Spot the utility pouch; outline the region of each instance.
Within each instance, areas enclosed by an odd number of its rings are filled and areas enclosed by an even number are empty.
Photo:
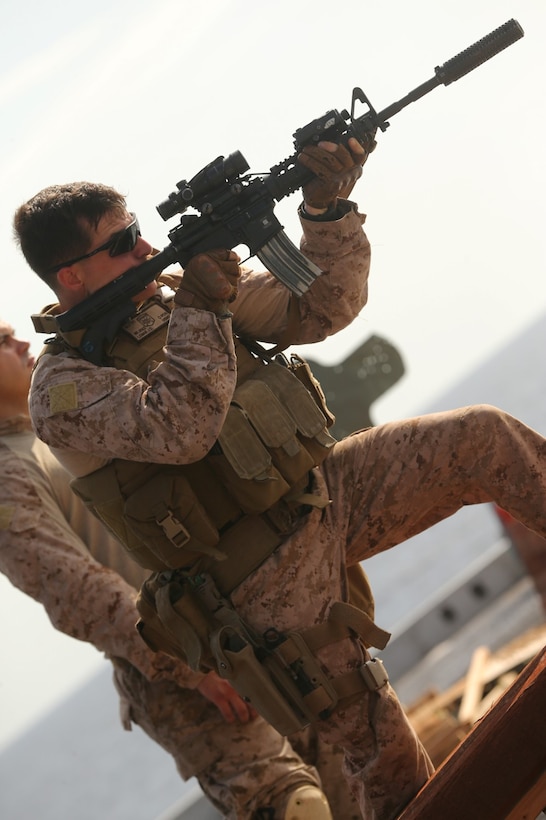
[[[312,385],[313,377],[302,359],[297,369],[306,371],[305,379],[313,389],[313,394],[295,374],[290,365],[272,361],[258,365],[248,379],[237,387],[223,427],[218,440],[219,448],[208,455],[207,460],[222,477],[224,485],[246,514],[258,515],[269,509],[307,476],[310,470],[322,462],[336,441],[327,432],[328,420],[333,419],[326,409],[327,416],[316,402],[320,387]]]
[[[273,464],[272,457],[250,421],[245,409],[233,403],[229,409],[218,440],[221,450],[217,452],[213,449],[207,458],[216,473],[220,475],[225,488],[244,513],[252,515],[260,514],[272,506],[289,491],[290,487]]]
[[[163,651],[172,656],[183,659],[194,671],[209,671],[216,666],[210,650],[209,636],[218,629],[220,622],[206,606],[199,595],[188,581],[169,580],[169,573],[153,573],[141,587],[136,603],[140,618],[136,626],[142,638],[153,651]]]
[[[75,494],[79,496],[92,513],[97,516],[111,533],[117,538],[128,553],[141,567],[158,570],[163,568],[159,561],[150,552],[149,547],[128,528],[124,519],[124,498],[114,465],[112,463],[86,476],[74,479],[70,483],[71,488]]]
[[[285,681],[294,679],[297,683],[296,690],[301,701],[301,708],[310,720],[323,719],[327,717],[336,706],[339,698],[337,693],[331,681],[323,672],[317,659],[311,651],[302,634],[298,632],[289,632],[277,645],[265,662],[273,677],[277,682],[280,689],[284,689]]]
[[[309,365],[303,358],[296,354],[290,355],[289,368],[309,392],[325,417],[328,429],[335,423],[335,416],[327,406],[326,399],[320,383],[313,374]]]
[[[127,497],[124,507],[124,516],[128,528],[147,546],[150,556],[147,566],[151,569],[174,569],[189,565],[205,555],[220,561],[227,556],[216,548],[219,541],[219,533],[192,489],[188,480],[182,474],[163,470],[147,481]]]
[[[291,698],[289,702],[284,693],[280,692],[268,671],[259,661],[251,644],[243,638],[239,631],[229,626],[223,626],[211,636],[211,649],[216,661],[219,675],[227,679],[244,700],[251,703],[261,716],[283,735],[289,735],[306,727],[311,722],[295,705],[294,700],[298,694],[294,684]]]
[[[271,389],[295,423],[299,440],[310,454],[315,467],[324,460],[335,443],[335,439],[328,433],[327,427],[331,426],[335,419],[326,407],[324,395],[317,380],[313,376],[307,363],[297,357],[292,357],[292,361],[284,365],[275,361],[259,371],[259,376]]]
[[[253,427],[271,455],[272,463],[289,484],[295,483],[314,466],[314,461],[298,439],[297,435],[299,431],[297,421],[284,408],[271,388],[265,381],[251,378],[237,389],[233,402],[250,421]]]
[[[141,585],[136,602],[136,606],[140,617],[136,624],[137,630],[144,641],[153,652],[163,652],[173,657],[181,658],[181,651],[179,643],[175,636],[167,631],[158,614],[155,599],[155,594],[158,588],[157,579],[160,573],[154,573]]]

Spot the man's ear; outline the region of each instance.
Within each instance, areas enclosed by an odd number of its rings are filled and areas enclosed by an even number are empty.
[[[72,292],[81,290],[84,286],[83,277],[73,266],[68,266],[60,269],[56,274],[58,283],[62,289],[72,291]]]

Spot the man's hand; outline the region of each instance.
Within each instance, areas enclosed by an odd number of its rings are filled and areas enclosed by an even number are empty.
[[[184,270],[183,277],[175,298],[175,304],[206,310],[219,314],[228,312],[228,304],[236,300],[238,283],[240,276],[239,262],[241,258],[232,250],[212,250],[206,253],[199,254],[192,258]]]
[[[245,702],[226,680],[222,679],[214,671],[210,671],[197,687],[199,692],[216,706],[222,715],[226,722],[231,724],[237,721],[241,723],[247,723],[257,717],[257,713],[249,704]]]
[[[299,162],[311,171],[316,177],[303,186],[303,195],[306,206],[310,206],[309,214],[324,212],[330,208],[335,207],[338,197],[348,198],[355,184],[362,174],[362,167],[376,144],[371,134],[367,147],[363,147],[355,138],[350,138],[347,147],[326,141],[320,142],[316,145],[306,145],[298,156]]]

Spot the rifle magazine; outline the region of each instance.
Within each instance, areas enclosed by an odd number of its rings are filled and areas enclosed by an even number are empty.
[[[273,275],[293,293],[298,296],[304,294],[313,283],[323,272],[318,266],[304,256],[288,237],[282,229],[255,254]]]

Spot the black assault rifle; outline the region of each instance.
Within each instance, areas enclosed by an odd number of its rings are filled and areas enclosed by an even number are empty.
[[[133,298],[171,264],[177,263],[184,267],[194,255],[215,248],[232,248],[244,244],[293,294],[302,295],[322,271],[303,256],[286,235],[274,212],[275,203],[302,187],[313,175],[296,160],[303,146],[324,140],[345,141],[352,136],[365,144],[368,133],[387,129],[391,117],[441,84],[448,86],[524,36],[523,29],[515,19],[511,19],[442,65],[435,68],[435,76],[380,112],[376,112],[361,88],[353,88],[351,112],[331,110],[293,133],[295,153],[271,169],[268,175],[244,174],[250,167],[241,152],[237,151],[226,157],[219,156],[188,181],[179,181],[176,190],[156,207],[163,220],[185,212],[190,206],[200,213],[183,215],[179,224],[168,232],[169,243],[162,251],[139,266],[132,268],[69,310],[56,317],[55,327],[63,333],[85,330],[79,348],[82,355],[95,364],[103,363],[104,352],[123,322],[135,313]],[[365,113],[355,118],[356,102],[366,105]]]

